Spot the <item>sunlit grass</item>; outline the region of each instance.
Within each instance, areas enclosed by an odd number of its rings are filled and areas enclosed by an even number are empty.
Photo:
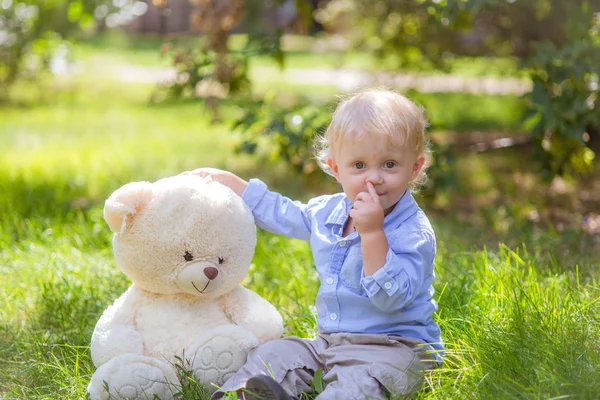
[[[581,277],[577,267],[569,266],[570,271],[555,274],[548,271],[546,266],[524,248],[514,250],[502,246],[496,251],[483,250],[471,253],[449,253],[444,249],[444,255],[438,259],[438,270],[443,281],[447,282],[440,299],[439,321],[446,341],[447,348],[445,365],[428,377],[429,389],[423,393],[422,398],[448,398],[448,389],[453,388],[453,398],[556,398],[560,397],[592,399],[597,394],[598,384],[594,377],[598,374],[600,356],[598,314],[600,310],[598,282],[594,279]]]

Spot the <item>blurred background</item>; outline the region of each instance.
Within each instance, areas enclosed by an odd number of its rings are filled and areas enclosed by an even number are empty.
[[[153,178],[212,163],[251,176],[260,172],[249,167],[263,169],[274,183],[302,182],[289,188],[290,194],[309,195],[332,189],[311,156],[312,136],[326,127],[330,113],[341,96],[365,86],[381,85],[402,91],[427,109],[434,157],[430,171],[430,185],[421,193],[431,209],[473,222],[479,218],[491,231],[507,231],[526,227],[585,230],[596,235],[600,230],[600,194],[595,157],[600,147],[598,96],[598,70],[600,66],[600,8],[598,0],[415,0],[411,1],[309,0],[111,0],[2,0],[0,7],[0,84],[3,156],[6,169],[17,170],[33,156],[23,158],[19,149],[44,150],[45,157],[53,157],[48,146],[76,148],[74,143],[111,142],[128,159],[127,143],[154,140],[159,148],[183,141],[181,156],[156,153],[157,165],[123,176],[125,180]],[[188,152],[204,141],[219,148],[223,160],[195,158]],[[107,192],[87,193],[82,201],[98,201]],[[162,132],[142,137],[145,123]],[[103,163],[101,151],[91,151],[88,160]],[[161,114],[166,120],[160,129],[150,121]],[[55,154],[63,162],[72,157],[67,149]],[[44,133],[30,126],[37,120]],[[71,184],[86,178],[69,178]]]
[[[94,324],[104,307],[130,284],[115,267],[110,247],[110,233],[101,215],[105,198],[122,185],[132,181],[153,180],[203,166],[229,169],[245,178],[258,177],[286,195],[299,200],[340,190],[335,181],[320,171],[311,152],[314,134],[323,132],[339,99],[364,86],[381,86],[397,89],[426,109],[433,155],[428,184],[418,195],[418,202],[431,218],[438,236],[438,291],[443,312],[438,315],[450,349],[458,349],[425,396],[447,398],[457,389],[466,398],[477,390],[494,399],[528,392],[541,398],[577,393],[583,398],[597,398],[600,325],[597,276],[600,263],[600,0],[0,0],[0,283],[0,398],[81,398],[92,369],[87,347]],[[306,274],[292,279],[298,268],[265,271],[254,270],[248,284],[279,306],[284,304],[288,333],[309,334],[315,328],[310,308],[318,282],[311,269],[308,248],[260,233],[257,261],[307,264]],[[538,286],[538,297],[523,310],[523,298],[510,296],[505,287],[518,287],[524,294]],[[266,282],[278,282],[282,290],[261,291]],[[546,335],[549,345],[540,353],[536,339]],[[522,352],[515,356],[505,343],[517,343]],[[289,304],[280,299],[295,293]]]

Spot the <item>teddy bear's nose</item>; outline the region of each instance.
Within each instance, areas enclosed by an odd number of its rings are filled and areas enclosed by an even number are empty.
[[[217,268],[213,267],[205,267],[203,271],[206,277],[210,280],[211,280],[215,279],[218,275],[219,272]]]

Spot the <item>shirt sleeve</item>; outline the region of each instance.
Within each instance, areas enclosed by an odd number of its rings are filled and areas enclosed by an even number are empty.
[[[307,204],[292,200],[275,192],[269,191],[265,183],[257,179],[250,179],[247,187],[242,195],[242,198],[252,212],[256,223],[260,228],[273,233],[280,234],[303,240],[310,240],[311,232],[311,221],[310,210],[312,201]]]
[[[384,266],[372,275],[362,277],[361,283],[367,294],[376,307],[386,312],[394,312],[407,306],[424,291],[428,291],[433,279],[433,262],[435,254],[435,238],[431,232],[424,231],[411,233],[404,235],[396,235],[397,239],[391,241]]]

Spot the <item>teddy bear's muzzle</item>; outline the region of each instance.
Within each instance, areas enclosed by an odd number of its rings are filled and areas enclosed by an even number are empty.
[[[176,279],[176,283],[180,289],[189,294],[198,296],[199,295],[211,293],[219,286],[220,276],[219,270],[214,263],[206,261],[198,261],[184,264],[178,274]]]

